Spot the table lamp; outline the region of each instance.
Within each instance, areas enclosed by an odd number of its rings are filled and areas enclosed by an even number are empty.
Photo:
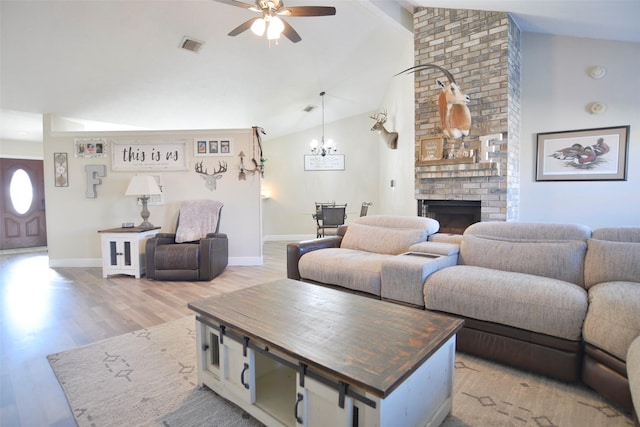
[[[147,207],[147,203],[151,195],[161,194],[161,191],[154,178],[148,175],[136,175],[132,177],[127,189],[124,195],[131,196],[138,196],[138,200],[141,200],[142,206],[141,217],[143,218],[143,222],[138,226],[141,228],[152,228],[153,226],[148,220],[150,213]]]

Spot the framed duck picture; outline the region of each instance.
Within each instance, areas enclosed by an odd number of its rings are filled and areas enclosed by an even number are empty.
[[[612,180],[626,180],[627,169],[628,142],[630,126],[625,126],[541,133],[537,133],[536,181],[589,181]]]

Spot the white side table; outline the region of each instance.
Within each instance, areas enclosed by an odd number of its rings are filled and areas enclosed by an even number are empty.
[[[130,228],[116,228],[97,231],[101,234],[102,267],[103,271],[103,278],[107,278],[108,275],[119,274],[131,275],[139,279],[145,272],[145,260],[144,256],[145,248],[145,240],[150,237],[155,236],[159,231],[161,227],[145,228],[134,227]]]

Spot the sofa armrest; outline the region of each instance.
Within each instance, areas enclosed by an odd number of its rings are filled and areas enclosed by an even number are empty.
[[[226,234],[222,233],[209,233],[206,237],[200,240],[199,245],[199,280],[211,280],[222,272],[228,264],[228,239]]]
[[[413,253],[414,254],[401,255],[390,257],[382,262],[381,267],[381,298],[400,302],[423,308],[425,306],[423,289],[425,280],[434,272],[444,268],[456,265],[457,261],[457,253],[450,255],[437,255]]]
[[[308,252],[320,249],[329,248],[339,248],[343,237],[339,235],[338,236],[334,236],[309,240],[287,244],[287,277],[296,280],[300,280],[300,275],[298,267],[298,263],[301,256]]]
[[[414,253],[430,254],[444,256],[448,256],[455,255],[456,259],[459,252],[460,246],[457,244],[441,242],[426,241],[414,244],[409,247],[409,252]]]

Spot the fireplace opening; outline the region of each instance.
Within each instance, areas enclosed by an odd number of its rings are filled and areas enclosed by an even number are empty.
[[[462,234],[468,226],[481,220],[481,201],[445,200],[418,200],[418,216],[427,217],[435,219],[440,223],[440,228],[439,232],[443,233],[458,234]]]

